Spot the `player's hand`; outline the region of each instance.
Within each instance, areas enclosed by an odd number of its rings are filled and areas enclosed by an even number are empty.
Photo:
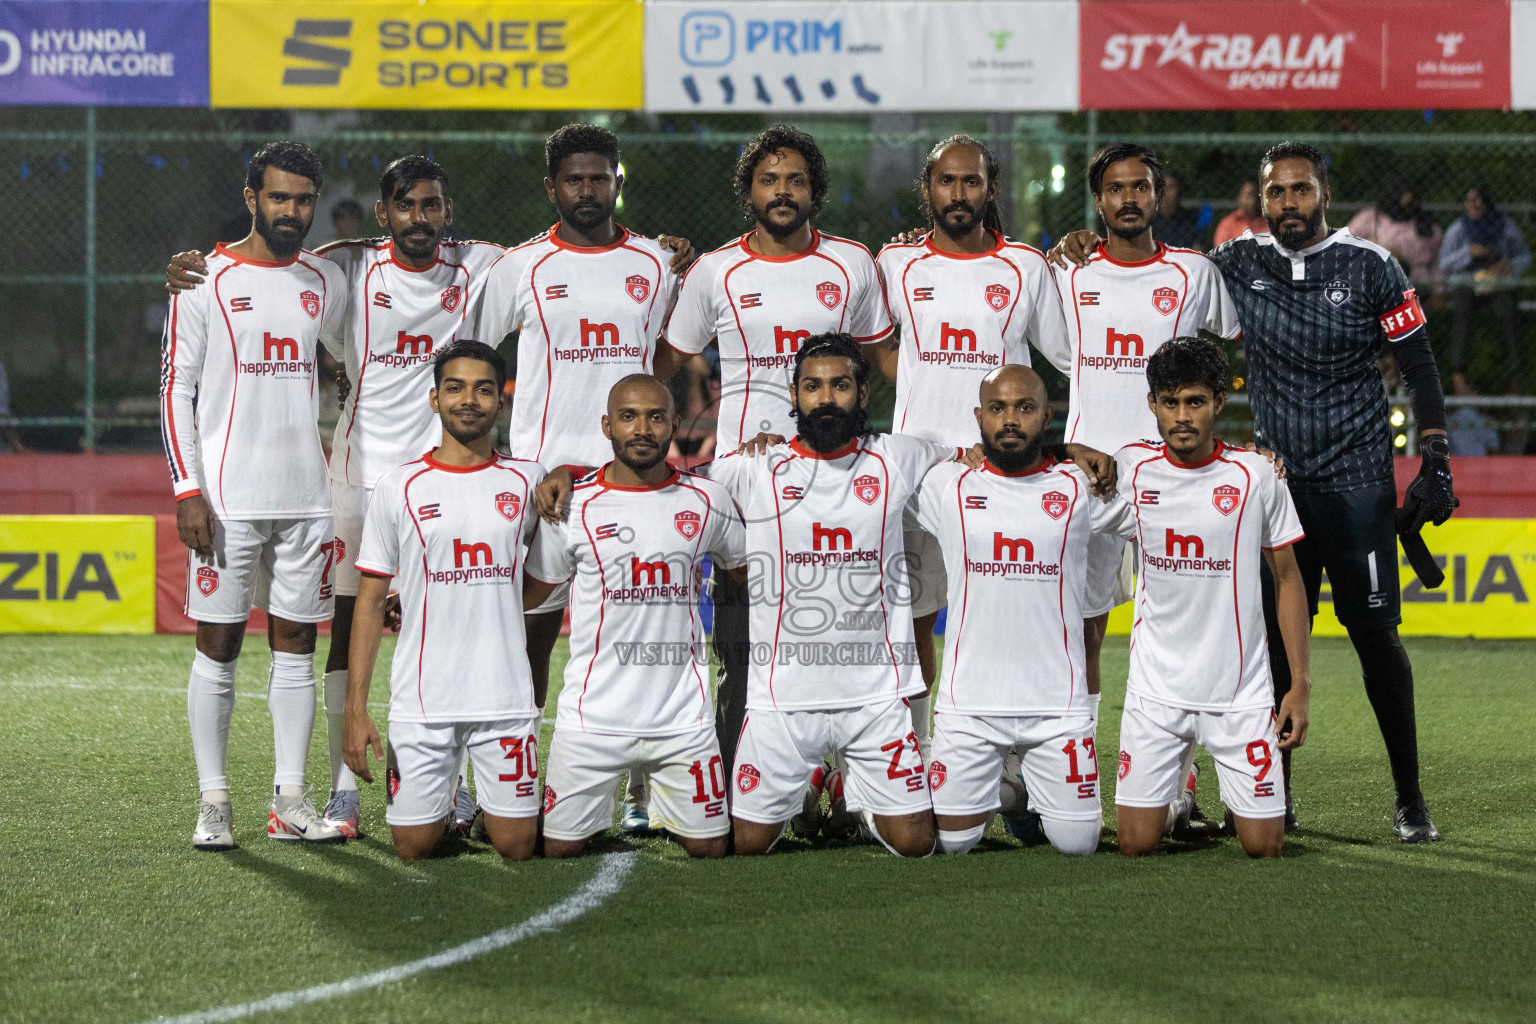
[[[927,229],[919,228],[913,228],[895,235],[890,240],[892,244],[903,244],[910,245],[919,243],[928,233]]]
[[[535,489],[535,497],[540,518],[548,522],[557,524],[565,521],[568,514],[568,503],[573,483],[569,470],[562,466],[550,471]]]
[[[395,633],[399,633],[402,623],[402,607],[400,595],[396,593],[389,593],[386,598],[385,602],[383,623],[386,628]]]
[[[178,501],[176,506],[178,535],[181,541],[201,559],[206,562],[213,559],[214,517],[208,502],[200,493]]]
[[[1251,441],[1245,446],[1247,450],[1257,452],[1266,458],[1271,464],[1278,478],[1282,481],[1286,479],[1286,468],[1283,458],[1273,451],[1257,447],[1255,443]]]
[[[206,260],[201,252],[193,250],[174,254],[166,268],[166,282],[165,287],[168,293],[174,294],[194,288],[202,283],[207,272]]]
[[[1067,233],[1047,254],[1047,260],[1064,269],[1068,269],[1072,266],[1082,266],[1086,264],[1090,256],[1101,240],[1094,232],[1086,230],[1078,230]]]
[[[696,259],[698,254],[687,239],[663,234],[657,236],[657,241],[660,246],[673,252],[669,267],[672,273],[681,277]]]
[[[983,447],[978,443],[963,452],[958,460],[969,469],[975,471],[981,470],[985,463],[985,456]]]
[[[1276,716],[1276,727],[1280,749],[1285,750],[1292,750],[1300,747],[1304,744],[1309,724],[1309,701],[1310,683],[1299,687],[1293,682],[1292,688],[1283,698]]]
[[[1112,456],[1087,446],[1073,443],[1065,446],[1067,456],[1087,475],[1090,485],[1090,493],[1103,499],[1115,494],[1117,482],[1117,466]]]
[[[1452,474],[1450,469],[1448,440],[1442,433],[1421,437],[1422,462],[1420,472],[1408,487],[1405,495],[1403,508],[1408,517],[1408,531],[1417,533],[1427,521],[1439,526],[1449,519],[1460,502],[1454,495]]]
[[[344,368],[338,367],[336,374],[336,387],[338,408],[344,411],[346,401],[349,396],[352,385],[349,377]]]
[[[786,439],[781,435],[770,433],[765,431],[748,440],[743,442],[738,446],[737,453],[751,458],[766,453],[769,448],[784,443]]]
[[[375,724],[366,712],[356,713],[349,709],[344,715],[343,738],[343,754],[345,762],[358,778],[369,783],[374,781],[368,766],[367,752],[372,749],[375,760],[382,763],[386,760],[382,738]]]

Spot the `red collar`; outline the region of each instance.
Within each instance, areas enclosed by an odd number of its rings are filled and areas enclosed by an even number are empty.
[[[469,466],[456,466],[443,463],[436,459],[433,453],[438,449],[434,449],[423,456],[423,460],[432,468],[452,473],[468,473],[480,471],[494,465],[499,457],[494,453],[487,461]]]
[[[752,249],[749,242],[752,232],[743,235],[739,240],[738,244],[745,253],[754,259],[775,263],[783,263],[798,260],[813,254],[818,250],[822,237],[821,233],[813,227],[810,246],[799,252],[782,256],[771,256],[759,253]]]
[[[1130,268],[1143,267],[1163,260],[1166,252],[1166,246],[1160,242],[1156,243],[1157,247],[1155,254],[1147,259],[1138,261],[1125,261],[1119,260],[1110,255],[1102,242],[1095,250],[1095,255],[1101,256],[1104,260],[1113,265]]]
[[[233,252],[226,244],[221,242],[216,245],[215,252],[237,262],[261,268],[278,268],[290,266],[298,260],[298,254],[288,260],[276,261],[260,260]]]
[[[1222,454],[1223,450],[1228,447],[1218,437],[1215,441],[1211,455],[1197,462],[1191,463],[1185,463],[1174,460],[1169,456],[1167,443],[1164,443],[1164,457],[1173,467],[1191,470],[1201,468],[1217,460]]]
[[[925,238],[924,243],[930,253],[950,259],[969,260],[982,258],[996,255],[1004,246],[1005,242],[1003,236],[994,230],[990,232],[995,240],[992,248],[978,253],[957,253],[941,249],[933,244],[933,237],[938,228],[930,231]]]
[[[821,453],[803,444],[798,435],[789,442],[790,448],[803,457],[818,460],[836,460],[847,456],[858,450],[863,437],[856,437],[840,448],[828,453]]]
[[[621,225],[615,225],[619,233],[616,240],[604,246],[578,246],[565,242],[559,238],[558,233],[559,223],[549,229],[548,238],[557,247],[577,254],[598,254],[612,251],[622,246],[630,239],[631,233]]]
[[[1002,477],[1011,478],[1020,478],[1035,475],[1052,469],[1057,463],[1053,458],[1046,456],[1040,463],[1033,468],[1014,472],[1003,471],[989,460],[984,458],[983,471]]]
[[[663,480],[653,485],[624,485],[611,482],[606,478],[607,469],[613,464],[611,460],[602,466],[596,478],[596,482],[605,489],[627,492],[643,492],[660,490],[676,483],[679,475],[675,469]]]

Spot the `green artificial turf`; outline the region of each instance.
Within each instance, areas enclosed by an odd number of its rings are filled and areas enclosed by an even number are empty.
[[[1390,836],[1391,788],[1384,752],[1346,642],[1315,642],[1313,732],[1297,762],[1295,788],[1303,826],[1279,863],[1249,863],[1234,840],[1167,846],[1166,856],[1126,863],[1112,852],[1114,757],[1126,660],[1123,638],[1109,641],[1099,741],[1109,828],[1100,854],[1070,861],[1045,846],[1023,849],[995,829],[973,855],[902,863],[871,846],[785,842],[769,859],[692,863],[664,840],[601,840],[599,851],[639,851],[622,888],[594,911],[560,929],[416,979],[254,1019],[297,1021],[552,1021],[761,1022],[816,1021],[1491,1022],[1536,1020],[1536,818],[1530,805],[1536,768],[1536,643],[1413,640],[1424,785],[1443,843],[1403,848]],[[595,875],[599,859],[505,865],[486,846],[459,844],[435,861],[405,866],[391,856],[379,786],[364,787],[364,839],[338,848],[274,843],[262,835],[272,762],[270,720],[262,699],[267,661],[255,636],[241,665],[230,753],[238,851],[218,856],[190,849],[196,786],[184,708],[191,638],[4,637],[0,655],[0,1021],[136,1021],[218,1007],[355,976],[428,955],[521,921],[567,898]],[[322,803],[327,781],[323,721],[318,721],[309,774]],[[1205,774],[1200,803],[1219,816],[1213,771]],[[383,701],[387,655],[374,692]]]

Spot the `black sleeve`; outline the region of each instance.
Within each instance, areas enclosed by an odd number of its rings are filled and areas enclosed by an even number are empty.
[[[1446,417],[1442,386],[1428,338],[1426,322],[1422,308],[1412,286],[1397,260],[1389,255],[1374,276],[1373,304],[1382,329],[1398,362],[1399,370],[1408,389],[1417,425],[1421,429],[1446,429]]]

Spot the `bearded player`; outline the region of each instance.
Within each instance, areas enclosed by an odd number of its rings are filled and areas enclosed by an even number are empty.
[[[250,235],[233,245],[219,245],[208,261],[211,285],[171,299],[162,354],[161,397],[162,434],[176,496],[178,535],[189,550],[186,613],[197,622],[196,652],[189,684],[188,713],[201,793],[193,846],[205,850],[229,850],[235,842],[226,763],[236,667],[252,605],[267,610],[272,654],[268,699],[273,725],[276,768],[267,834],[274,839],[331,842],[346,838],[341,830],[321,817],[306,799],[305,774],[315,706],[314,654],[318,622],[331,618],[332,518],[324,455],[317,427],[316,363],[321,343],[340,354],[346,317],[344,274],[335,266],[300,248],[311,222],[323,177],[319,157],[299,142],[274,142],[259,149],[248,165],[244,197],[253,219]]]
[[[580,855],[590,838],[613,822],[615,784],[631,770],[646,774],[650,785],[649,824],[676,837],[691,857],[723,857],[729,832],[727,776],[719,751],[707,678],[708,650],[698,609],[701,563],[706,554],[727,570],[745,564],[744,529],[730,497],[717,482],[673,470],[664,460],[679,422],[668,388],[653,376],[638,374],[621,379],[610,391],[601,431],[612,447],[613,460],[574,486],[568,520],[542,526],[528,555],[525,604],[536,604],[564,582],[571,581],[571,652],[546,768],[544,798],[544,851],[551,859]]]
[[[464,756],[474,763],[477,797],[492,845],[508,860],[527,860],[534,852],[538,822],[538,751],[541,722],[523,636],[522,571],[525,545],[538,525],[532,492],[544,475],[538,464],[504,457],[494,451],[492,431],[505,404],[506,365],[497,352],[480,342],[456,341],[436,353],[430,404],[441,425],[440,443],[417,460],[388,471],[378,480],[369,506],[357,562],[361,576],[352,642],[343,744],[348,767],[365,782],[373,781],[367,755],[386,763],[387,819],[397,855],[404,861],[429,858],[454,815],[455,794]],[[387,756],[367,702],[391,585],[398,589],[402,612],[401,636],[391,665]]]

